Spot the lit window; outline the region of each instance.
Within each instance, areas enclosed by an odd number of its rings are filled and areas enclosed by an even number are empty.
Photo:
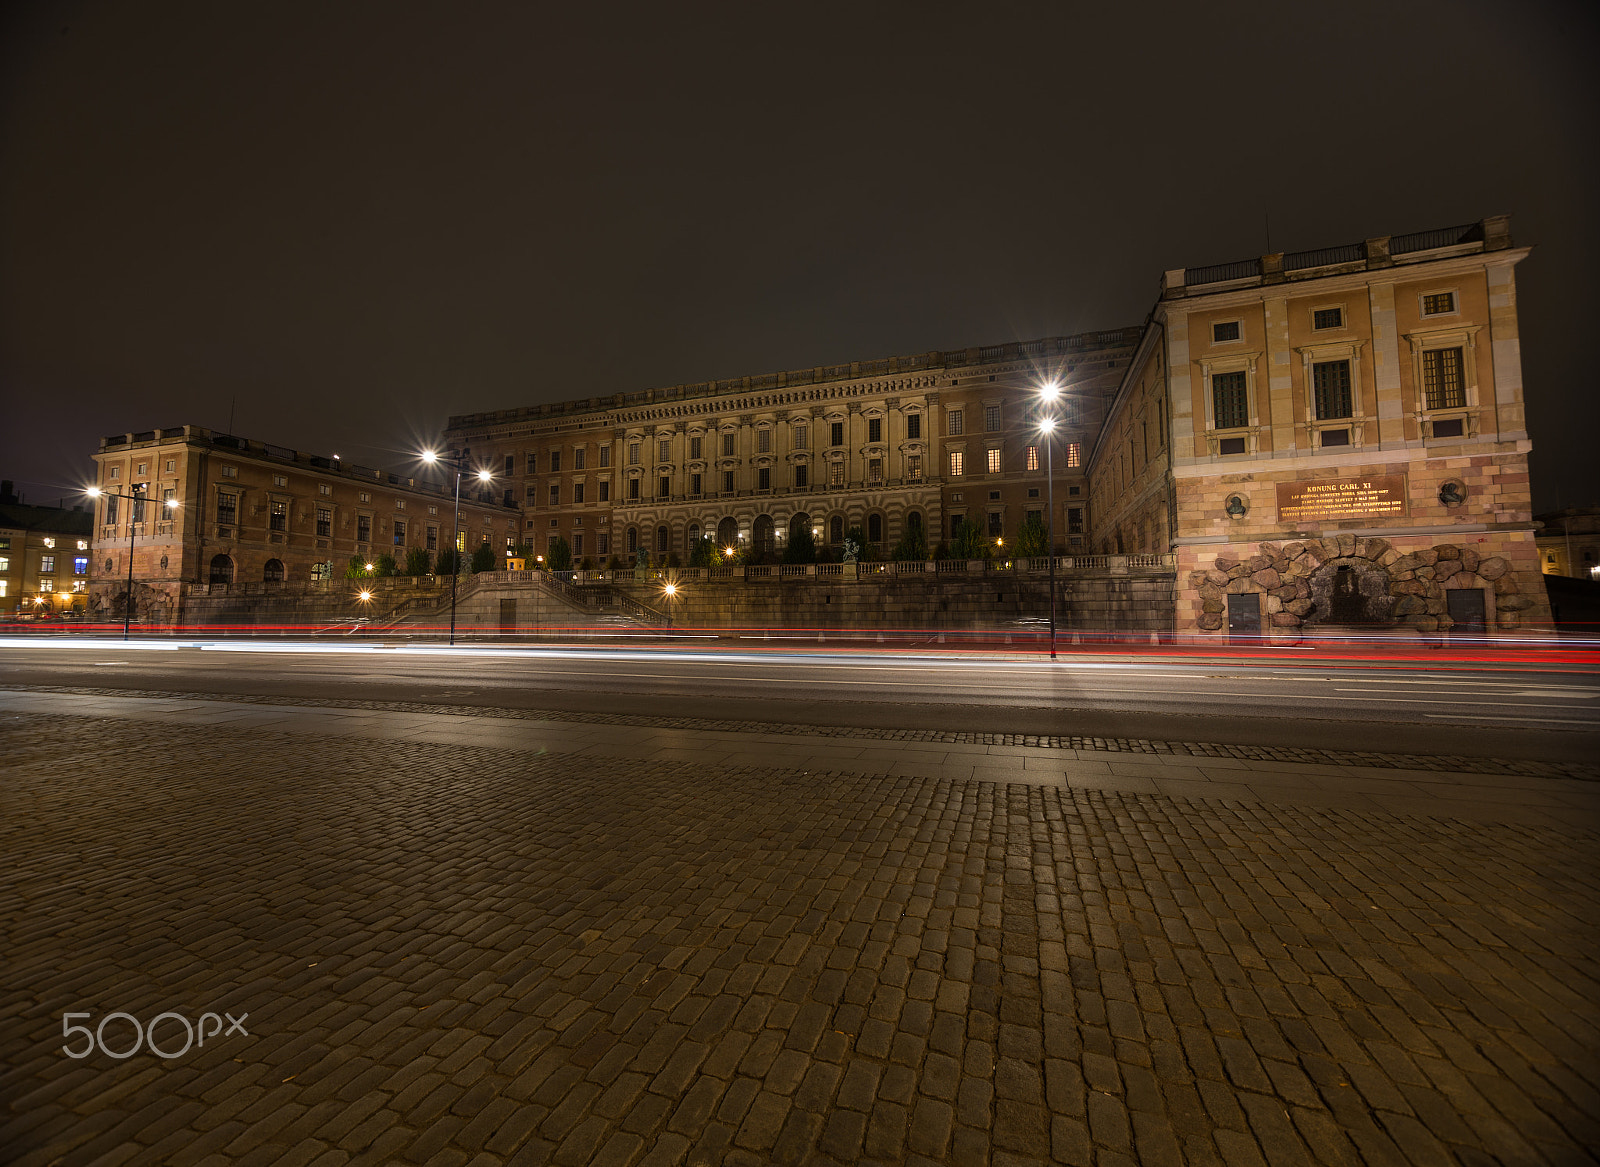
[[[318,488],[319,490],[319,494],[326,497],[331,495],[332,491],[330,484],[320,483]]]
[[[1071,442],[1066,444],[1066,464],[1068,468],[1077,468],[1081,466],[1081,444],[1077,442]]]
[[[407,509],[407,504],[405,499],[396,499],[395,506],[395,510],[403,510]]]
[[[88,567],[88,561],[87,557],[77,557],[73,559],[74,569],[74,574],[79,575],[83,575],[87,573]],[[0,570],[4,570],[3,561],[0,561]]]
[[[878,484],[882,482],[883,478],[882,466],[883,464],[881,459],[874,458],[868,460],[868,479],[870,483]]]
[[[921,455],[912,455],[907,457],[907,476],[910,481],[921,481],[923,476],[922,459]]]
[[[272,477],[274,487],[285,487],[287,484],[287,476],[274,474]],[[144,471],[141,466],[141,473]]]
[[[1039,469],[1039,447],[1035,445],[1029,445],[1026,449],[1026,459],[1025,466],[1027,470],[1036,471]]]
[[[949,472],[951,476],[961,476],[964,472],[964,454],[960,451],[952,451],[949,455],[949,464],[950,468]]]
[[[840,487],[844,485],[844,467],[843,463],[839,461],[829,463],[829,485],[832,487]]]
[[[1428,316],[1454,313],[1455,309],[1455,293],[1451,292],[1430,293],[1422,296],[1422,313]]]
[[[1466,405],[1463,375],[1463,350],[1459,348],[1424,350],[1423,360],[1425,407],[1429,409],[1462,408]]]
[[[1001,451],[997,448],[992,448],[987,451],[987,472],[991,474],[997,474],[1001,472]]]
[[[281,532],[286,530],[287,516],[287,506],[284,502],[274,501],[270,503],[269,522],[270,531]]]
[[[41,556],[40,571],[52,573],[55,571],[55,556]]]
[[[370,503],[371,499],[371,493],[363,491],[358,493],[358,498],[361,503]]]

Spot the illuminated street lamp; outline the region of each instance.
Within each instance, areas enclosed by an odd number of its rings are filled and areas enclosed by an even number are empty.
[[[1040,418],[1039,429],[1046,447],[1047,461],[1047,552],[1049,567],[1050,614],[1050,659],[1056,661],[1056,603],[1053,500],[1053,437],[1057,424],[1057,419],[1053,413]],[[1039,393],[1042,401],[1052,406],[1058,401],[1061,393],[1060,386],[1054,382],[1048,382],[1040,387]]]
[[[128,517],[129,539],[128,572],[124,625],[124,641],[130,638],[131,615],[133,606],[133,566],[135,510],[141,508],[146,499],[147,483],[130,484],[130,494],[104,490],[96,486],[89,487],[86,491],[90,498],[113,497],[129,500],[131,504]],[[167,498],[163,504],[169,513],[179,506],[177,498]]]
[[[453,560],[449,644],[453,646],[456,626],[457,594],[461,555],[459,519],[460,515],[460,489],[465,466],[457,455],[446,459],[433,450],[422,452],[422,459],[430,465],[447,460],[455,474],[455,511],[451,545]],[[492,474],[486,469],[480,469],[477,473],[478,481],[486,483],[492,480]]]

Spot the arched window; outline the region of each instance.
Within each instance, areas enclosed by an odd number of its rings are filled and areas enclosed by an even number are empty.
[[[332,578],[332,562],[319,562],[312,565],[311,574],[312,581],[325,582]]]
[[[774,522],[770,515],[763,514],[756,518],[753,529],[753,552],[759,561],[775,553],[775,533]]]
[[[881,514],[873,513],[868,516],[867,525],[867,539],[869,543],[879,543],[883,541],[883,519]]]
[[[636,554],[638,547],[638,530],[632,526],[626,529],[625,542],[626,552],[630,555]]]
[[[688,527],[686,533],[686,549],[692,551],[700,541],[701,537],[701,529],[699,523],[691,523]]]
[[[656,536],[656,553],[663,554],[668,550],[669,530],[665,524],[657,527]]]
[[[923,515],[918,511],[911,511],[907,513],[905,521],[907,530],[913,534],[920,533],[923,529]]]
[[[219,554],[211,558],[209,574],[209,582],[213,584],[231,584],[234,579],[234,563],[229,555]]]
[[[791,542],[805,535],[810,535],[811,519],[808,514],[802,512],[793,515],[789,523],[789,532],[788,537]]]
[[[837,544],[842,542],[844,538],[844,521],[842,516],[836,514],[829,519],[829,542]]]
[[[263,577],[264,582],[282,582],[285,578],[285,570],[283,562],[278,559],[269,559],[264,566]]]
[[[736,545],[738,529],[736,520],[730,516],[720,520],[717,529],[717,542],[720,547],[725,549]]]

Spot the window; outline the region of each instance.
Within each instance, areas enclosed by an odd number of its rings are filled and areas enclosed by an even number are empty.
[[[628,481],[628,492],[627,496],[630,501],[637,501],[640,497],[640,479],[631,477]]]
[[[1350,446],[1350,429],[1344,428],[1322,430],[1320,436],[1320,445],[1324,447],[1337,446]]]
[[[579,482],[573,484],[573,501],[576,505],[585,502],[585,483]]]
[[[176,495],[176,490],[173,488],[164,488],[162,494],[163,509],[162,513],[170,517],[173,509],[177,506]]]
[[[326,497],[331,496],[332,492],[331,485],[326,483],[319,483],[319,495]]]
[[[404,520],[396,519],[393,524],[393,546],[404,546],[405,540],[406,524]]]
[[[234,564],[230,557],[224,554],[218,554],[211,559],[209,570],[209,582],[213,584],[232,584],[234,577]]]
[[[1425,408],[1430,409],[1462,408],[1466,405],[1463,373],[1463,350],[1459,348],[1424,350],[1423,357]]]
[[[560,487],[559,483],[551,483],[548,488],[549,494],[549,506],[559,506],[560,494]]]
[[[537,457],[536,453],[530,453],[526,455],[526,462],[525,473],[530,474],[537,473]]]
[[[1224,455],[1242,454],[1247,452],[1246,437],[1236,437],[1222,438],[1219,443],[1219,454]]]
[[[994,432],[1001,429],[1001,409],[999,405],[988,405],[984,406],[985,431]]]
[[[1084,512],[1082,507],[1069,507],[1067,513],[1067,529],[1069,534],[1082,534],[1084,529]]]
[[[357,517],[357,541],[360,543],[367,543],[371,541],[371,516],[362,515]]]
[[[829,462],[829,483],[830,487],[842,487],[844,484],[844,465],[842,461]]]
[[[395,509],[403,511],[403,510],[407,509],[407,504],[405,499],[396,499],[395,504]]]
[[[1081,442],[1068,442],[1066,446],[1066,467],[1071,468],[1081,468]],[[1071,491],[1076,492],[1077,488],[1073,487]]]
[[[658,480],[658,497],[662,498],[666,498],[670,496],[670,476],[660,476]]]
[[[669,539],[669,529],[664,525],[657,527],[656,536],[656,551],[663,554],[667,551]]]
[[[758,489],[765,491],[771,489],[771,471],[770,467],[762,467],[758,468]]]
[[[220,525],[231,526],[237,522],[237,503],[238,495],[223,492],[218,494],[217,513],[217,520]],[[108,521],[115,523],[115,507],[116,499],[108,500]]]
[[[226,465],[222,467],[222,476],[226,478],[236,478],[238,473],[236,466]],[[230,572],[231,570],[231,560],[230,562]]]
[[[511,477],[514,473],[514,455],[507,454],[504,458],[504,474]]]
[[[1239,340],[1241,336],[1241,325],[1239,321],[1213,323],[1213,343],[1225,343]]]
[[[723,493],[731,493],[735,490],[734,472],[730,470],[722,472],[722,483],[721,488]]]
[[[41,577],[39,581],[39,586],[38,590],[42,593],[48,593],[55,591],[55,582],[53,578],[47,577]]]
[[[808,466],[804,464],[796,466],[794,472],[794,482],[796,487],[801,488],[807,487],[808,483]]]
[[[88,557],[76,557],[73,561],[73,572],[77,575],[83,575],[87,573],[88,567]],[[4,570],[1,566],[0,570]]]
[[[609,553],[609,532],[602,532],[597,534],[596,541],[596,553],[603,556]]]
[[[120,480],[120,467],[116,466],[109,467],[108,480],[115,481]],[[226,467],[224,471],[226,474]]]
[[[921,415],[916,413],[906,415],[907,438],[912,439],[919,439],[921,435]]]
[[[961,476],[964,472],[964,454],[960,451],[952,451],[949,455],[949,472],[951,476]]]
[[[369,492],[361,491],[358,495],[359,501],[363,503],[371,503],[371,496]]]
[[[735,455],[736,449],[736,434],[730,431],[722,434],[722,455],[725,457],[731,457]]]
[[[1024,525],[1039,525],[1043,523],[1043,511],[1036,509],[1029,509],[1024,512]]]
[[[907,478],[912,481],[921,481],[923,476],[922,455],[909,455],[907,459]]]
[[[1030,445],[1026,447],[1025,469],[1031,471],[1037,471],[1039,468],[1039,447],[1035,445]]]
[[[597,498],[601,502],[608,502],[610,498],[610,485],[609,480],[598,484],[599,493]]]
[[[988,521],[988,535],[992,538],[999,538],[1003,532],[1002,524],[1003,520],[1002,514],[998,512],[990,512],[987,517]]]
[[[868,419],[868,441],[872,443],[882,442],[882,418],[873,417]]]
[[[829,538],[831,543],[839,543],[843,541],[844,535],[843,517],[839,515],[830,516],[829,527]]]
[[[1313,310],[1313,328],[1318,330],[1327,329],[1335,329],[1343,327],[1342,307]]]
[[[757,430],[757,452],[763,453],[770,452],[772,447],[772,430],[765,428]]]
[[[987,451],[987,472],[991,474],[997,474],[1001,472],[1002,456],[1001,450],[997,448],[992,448]]]
[[[549,454],[549,473],[559,473],[561,469],[561,455],[560,451],[551,451]]]
[[[1240,370],[1235,372],[1215,373],[1212,377],[1214,425],[1217,429],[1239,428],[1248,425],[1248,409],[1246,371]]]
[[[640,442],[633,442],[628,444],[628,465],[633,466],[639,465],[640,461]]]
[[[878,458],[868,459],[868,483],[879,484],[883,481],[883,460]]]
[[[1422,313],[1426,316],[1455,313],[1455,292],[1441,292],[1426,294],[1422,297]]]
[[[877,543],[883,541],[883,519],[880,514],[875,513],[868,515],[867,530],[867,540],[872,543]]]
[[[962,409],[951,409],[948,414],[948,435],[953,436],[960,436],[964,431],[964,414]]]
[[[638,534],[636,528],[629,527],[626,532],[625,544],[627,553],[631,556],[637,551],[638,543]]]
[[[586,468],[586,448],[580,447],[573,450],[573,468],[576,470],[582,470]]]
[[[798,450],[804,450],[808,448],[808,426],[802,422],[794,426],[794,448]]]
[[[287,478],[283,475],[274,474],[272,478],[273,487],[287,487]],[[140,473],[143,474],[143,468],[141,465]]]
[[[603,468],[611,466],[611,450],[610,446],[601,446],[599,452],[599,466]]]
[[[699,473],[692,473],[690,477],[690,493],[695,496],[702,494],[702,475]]]
[[[830,425],[830,445],[836,447],[844,445],[844,422],[832,422]]]
[[[131,521],[136,524],[144,522],[145,518],[146,499],[143,490],[143,484],[136,484],[129,489],[135,492],[132,502],[132,508]]]
[[[435,526],[428,526],[426,530],[425,543],[427,551],[435,551],[438,547],[438,528]]]
[[[137,463],[136,474],[139,476],[146,476],[148,472],[148,463]]]
[[[286,530],[287,514],[287,503],[275,500],[270,503],[269,518],[269,527],[271,531],[282,532]]]
[[[0,556],[0,572],[9,571],[9,557]]]
[[[285,570],[283,562],[278,559],[271,559],[266,562],[263,571],[263,579],[267,582],[282,582],[285,578]]]
[[[672,458],[671,453],[671,440],[667,438],[658,439],[658,456],[657,461],[660,463],[666,463],[671,462]]]
[[[40,571],[54,574],[55,568],[55,556],[41,556]]]
[[[329,537],[331,533],[331,508],[318,508],[316,512],[316,536],[321,537]]]
[[[175,459],[167,459],[164,464],[164,473],[174,473],[176,465]]]
[[[950,516],[950,534],[951,538],[956,537],[962,524],[965,520],[965,515],[960,513],[952,513]]]
[[[689,441],[689,454],[690,460],[698,460],[702,458],[703,454],[703,438],[700,436],[692,436]]]
[[[1318,420],[1352,417],[1351,379],[1349,361],[1316,362],[1312,367],[1315,413]]]

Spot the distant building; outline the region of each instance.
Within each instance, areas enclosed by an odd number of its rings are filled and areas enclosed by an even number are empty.
[[[1566,509],[1534,516],[1542,526],[1536,537],[1541,569],[1545,574],[1600,582],[1600,507]]]
[[[86,606],[92,517],[88,510],[30,506],[18,501],[9,481],[0,483],[0,612],[42,614],[84,610]]]
[[[1512,245],[1507,217],[1476,224],[1166,273],[1151,322],[1090,457],[1093,540],[1101,552],[1174,551],[1178,566],[1176,630],[1297,637],[1305,630],[1398,624],[1422,631],[1512,628],[1549,619],[1534,537],[1514,269],[1529,251]]]
[[[120,614],[127,585],[131,537],[136,612],[170,620],[183,585],[284,584],[340,577],[353,556],[366,560],[388,553],[402,563],[413,547],[434,554],[449,547],[454,517],[454,484],[391,473],[189,426],[104,438],[96,455],[96,484],[106,494],[96,501],[89,579],[90,609],[103,615]],[[462,483],[460,547],[468,554],[485,542],[503,557],[517,534],[517,517],[471,479]]]

